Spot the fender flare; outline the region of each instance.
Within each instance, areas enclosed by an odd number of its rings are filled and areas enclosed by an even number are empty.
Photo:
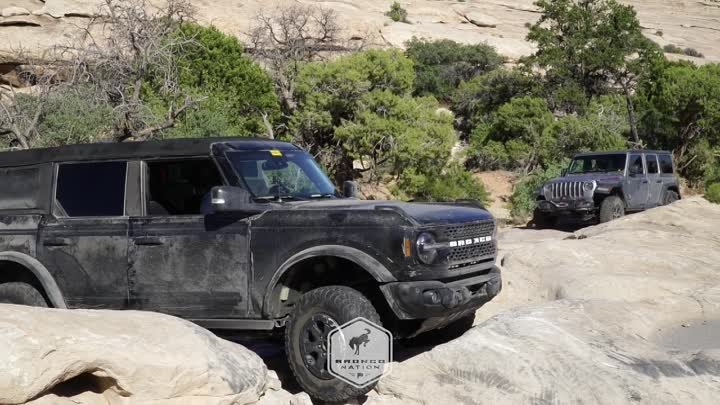
[[[385,266],[368,254],[358,249],[342,245],[320,245],[306,249],[295,254],[285,261],[277,270],[266,287],[263,300],[262,313],[267,314],[270,307],[270,303],[273,291],[278,282],[287,272],[292,266],[304,260],[315,257],[328,256],[336,257],[352,261],[363,269],[379,283],[384,283],[398,281]]]
[[[60,290],[55,280],[45,266],[36,259],[26,254],[9,251],[5,252],[0,252],[0,261],[7,261],[16,263],[21,265],[30,271],[38,279],[51,303],[54,308],[67,309],[67,306]]]

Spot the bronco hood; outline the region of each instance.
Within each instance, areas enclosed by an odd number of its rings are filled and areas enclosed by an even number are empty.
[[[396,201],[363,200],[343,199],[334,199],[332,200],[304,201],[288,203],[294,209],[343,210],[380,210],[387,209],[396,211],[421,225],[436,225],[471,222],[493,219],[492,215],[484,209],[462,203],[411,203]]]

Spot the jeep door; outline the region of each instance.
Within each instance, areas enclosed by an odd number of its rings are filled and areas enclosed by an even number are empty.
[[[211,158],[197,158],[148,160],[143,162],[140,181],[142,190],[141,214],[130,218],[129,270],[128,274],[131,306],[136,309],[151,310],[193,319],[245,317],[248,309],[248,286],[250,270],[250,258],[248,244],[248,219],[237,215],[206,214],[210,188],[225,183]]]
[[[99,162],[62,163],[55,166],[52,215],[45,217],[40,225],[37,251],[39,260],[46,266],[56,281],[69,308],[101,308],[118,309],[127,307],[127,276],[128,220],[125,203],[127,191],[128,162],[124,161],[106,161]]]
[[[646,203],[645,208],[652,208],[661,205],[663,190],[663,180],[660,173],[660,169],[657,154],[646,154],[645,157],[647,169],[648,189],[649,187],[648,197]]]
[[[629,155],[626,180],[625,181],[624,193],[626,200],[626,205],[629,210],[640,210],[644,209],[648,199],[649,189],[649,184],[644,163],[643,155],[640,153],[633,153]]]

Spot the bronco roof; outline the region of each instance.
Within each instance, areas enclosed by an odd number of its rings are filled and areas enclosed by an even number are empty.
[[[578,153],[574,155],[575,157],[586,156],[606,155],[619,154],[635,153],[666,154],[672,153],[668,151],[652,150],[646,150],[638,149],[636,150],[632,150],[610,151],[586,152],[582,153]]]
[[[212,144],[217,143],[222,143],[239,150],[255,150],[278,149],[284,150],[299,149],[291,143],[277,141],[263,138],[226,137],[224,138],[187,138],[164,140],[135,142],[78,144],[51,148],[44,148],[4,152],[0,152],[0,167],[31,165],[52,162],[139,158],[160,157],[174,157],[208,155]]]

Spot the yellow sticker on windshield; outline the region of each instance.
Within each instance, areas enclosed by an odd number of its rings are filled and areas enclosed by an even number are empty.
[[[272,156],[281,157],[282,155],[281,151],[277,150],[270,150],[270,152]]]

